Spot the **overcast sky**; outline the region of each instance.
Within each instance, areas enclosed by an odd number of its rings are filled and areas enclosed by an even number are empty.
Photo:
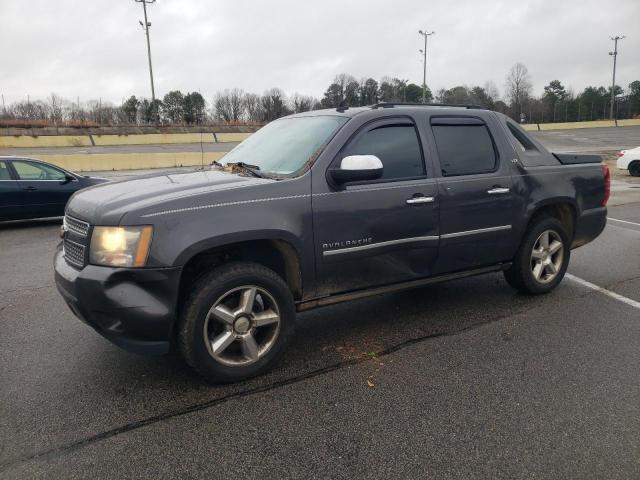
[[[475,1],[391,0],[159,0],[148,8],[151,30],[152,52],[157,97],[172,89],[201,92],[209,100],[218,89],[237,87],[260,94],[270,86],[320,97],[337,73],[352,73],[356,78],[394,76],[422,84],[419,28],[437,32],[428,40],[427,83],[434,91],[462,84],[479,86],[492,79],[502,94],[505,75],[512,64],[520,60],[528,67],[537,96],[549,81],[557,78],[576,92],[589,85],[611,85],[611,34],[627,34],[619,44],[618,83],[624,87],[640,77],[640,0],[480,0]],[[69,98],[85,100],[101,97],[118,103],[130,94],[151,96],[144,33],[137,21],[142,18],[142,5],[131,0],[0,0],[0,91],[8,102],[27,97],[40,98],[54,92]]]

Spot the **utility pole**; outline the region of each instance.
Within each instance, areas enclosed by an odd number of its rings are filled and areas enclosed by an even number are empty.
[[[144,15],[144,24],[142,21],[138,21],[145,31],[147,45],[148,59],[150,78],[152,98],[152,108],[156,107],[155,106],[155,93],[153,75],[150,44],[149,29],[151,25],[147,18],[146,4],[150,4],[155,3],[155,0],[134,0],[138,3],[142,3],[143,7]]]
[[[609,53],[609,55],[613,56],[613,76],[611,96],[610,119],[614,119],[614,113],[615,91],[615,84],[616,64],[618,52],[617,48],[618,40],[621,40],[625,38],[625,35],[617,35],[614,37],[610,37],[614,42],[614,51]]]
[[[423,55],[423,89],[422,104],[426,103],[426,62],[427,44],[428,36],[435,34],[435,31],[427,32],[425,28],[425,30],[419,30],[418,33],[424,37],[424,50],[419,50]]]

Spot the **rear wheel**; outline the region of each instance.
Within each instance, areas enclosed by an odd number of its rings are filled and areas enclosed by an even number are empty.
[[[633,161],[629,166],[629,172],[631,176],[640,176],[640,161]]]
[[[194,285],[193,292],[185,302],[178,337],[180,349],[187,362],[210,382],[229,382],[242,380],[263,373],[272,366],[291,339],[295,326],[295,310],[292,295],[284,281],[274,272],[258,264],[246,263],[233,263],[217,268]]]
[[[539,294],[546,293],[552,290],[561,282],[568,266],[570,255],[570,242],[562,224],[557,219],[549,217],[541,217],[534,221],[527,232],[510,268],[504,272],[506,280],[511,286],[524,293]]]

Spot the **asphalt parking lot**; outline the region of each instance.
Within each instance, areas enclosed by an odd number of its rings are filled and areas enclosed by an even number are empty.
[[[293,345],[272,373],[241,384],[211,387],[203,382],[176,357],[148,358],[126,353],[105,340],[72,316],[53,284],[52,255],[58,240],[59,220],[0,224],[0,478],[452,478],[639,478],[640,470],[640,201],[610,207],[608,227],[596,241],[573,252],[568,277],[553,293],[540,297],[523,296],[510,289],[499,273],[314,310],[300,315],[298,333]]]
[[[540,141],[549,149],[553,151],[572,152],[593,152],[614,151],[624,149],[634,148],[640,145],[640,126],[626,126],[620,127],[591,128],[533,132],[529,132]]]

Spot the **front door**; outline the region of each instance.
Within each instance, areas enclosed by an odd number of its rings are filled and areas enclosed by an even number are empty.
[[[24,160],[14,160],[12,164],[17,175],[18,183],[21,190],[25,214],[30,217],[39,217],[60,216],[64,214],[64,209],[69,198],[78,188],[78,179],[68,180],[65,172],[46,164],[34,161]]]
[[[384,173],[381,179],[349,185],[342,189],[333,187],[328,183],[313,193],[312,199],[318,287],[317,292],[319,296],[400,282],[430,275],[438,253],[438,211],[437,184],[433,176],[428,176],[420,137],[413,121],[405,117],[378,121],[365,125],[339,153],[333,164],[337,165],[347,155],[375,155],[383,162]]]
[[[437,268],[438,273],[443,273],[490,265],[510,260],[514,246],[513,226],[515,220],[511,184],[509,151],[496,141],[497,135],[492,135],[490,125],[478,117],[432,117],[430,122],[441,175],[439,182],[438,194],[440,199],[440,250]]]

